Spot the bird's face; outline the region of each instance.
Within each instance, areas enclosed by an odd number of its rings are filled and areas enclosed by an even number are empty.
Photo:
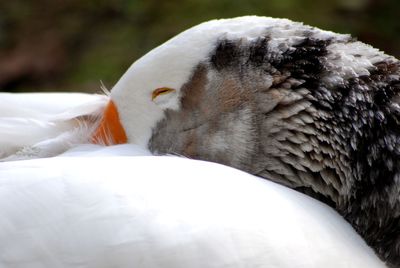
[[[304,150],[319,154],[319,141],[316,137],[319,129],[326,129],[325,121],[318,121],[321,116],[329,118],[322,110],[318,112],[312,103],[318,98],[322,98],[323,103],[332,99],[328,90],[321,93],[315,86],[317,80],[322,83],[322,89],[336,87],[349,75],[366,73],[369,62],[358,60],[355,54],[350,57],[357,68],[342,65],[342,47],[350,40],[350,36],[331,33],[286,20],[257,17],[242,17],[240,18],[206,22],[184,32],[148,53],[133,64],[112,90],[109,103],[99,127],[94,134],[94,141],[110,144],[117,143],[134,143],[149,149],[153,152],[175,154],[222,163],[257,174],[268,171],[267,176],[278,181],[286,181],[283,177],[298,176],[290,170],[303,169],[296,164],[302,162],[308,167],[315,157],[303,162]],[[316,171],[322,170],[324,163],[316,163]],[[321,139],[329,140],[320,135]]]
[[[156,48],[135,62],[112,89],[110,97],[111,101],[107,107],[103,121],[94,135],[95,142],[110,144],[128,142],[148,147],[157,124],[167,117],[169,112],[180,111],[188,105],[194,106],[200,102],[199,98],[205,89],[205,84],[212,80],[213,72],[209,69],[207,64],[210,60],[219,40],[224,39],[240,40],[244,35],[246,39],[254,39],[260,37],[265,29],[265,25],[271,21],[276,22],[269,18],[252,17],[246,20],[224,20],[208,22],[187,30],[164,44]],[[278,23],[285,24],[289,21],[283,20]],[[207,110],[215,107],[202,107]],[[228,91],[223,94],[234,94]],[[247,31],[250,27],[253,31]],[[205,112],[199,110],[198,113]]]

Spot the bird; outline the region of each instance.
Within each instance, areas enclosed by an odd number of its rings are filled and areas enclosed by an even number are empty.
[[[295,189],[324,202],[338,211],[390,267],[400,267],[400,185],[399,174],[400,66],[399,60],[355,39],[349,35],[330,32],[285,19],[251,16],[230,19],[212,20],[193,27],[176,36],[135,61],[107,95],[108,99],[97,105],[96,111],[78,115],[79,127],[69,131],[68,141],[85,139],[90,143],[107,145],[130,143],[139,145],[157,155],[175,155],[224,164]],[[3,159],[33,158],[54,155],[65,149],[65,139],[55,139],[10,148]]]
[[[59,156],[18,161],[5,161],[0,163],[0,267],[19,268],[31,267],[50,268],[72,268],[77,267],[94,268],[122,267],[162,268],[240,268],[244,267],[287,268],[353,267],[382,268],[386,266],[366,243],[338,213],[328,206],[314,199],[283,186],[227,166],[209,162],[174,156],[155,156],[138,145],[124,144],[106,147],[98,145],[87,144],[74,147]]]

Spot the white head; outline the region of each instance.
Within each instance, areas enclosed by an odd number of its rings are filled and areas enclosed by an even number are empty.
[[[277,27],[282,28],[293,24],[293,22],[283,19],[275,19],[263,17],[248,16],[232,19],[210,21],[199,25],[185,31],[150,52],[135,62],[131,66],[114,87],[111,93],[111,98],[117,107],[122,125],[126,132],[128,142],[146,146],[151,135],[152,129],[162,118],[166,109],[179,110],[182,86],[190,79],[196,66],[200,63],[209,59],[219,40],[224,39],[238,40],[243,38],[251,40],[259,37],[265,32],[267,27]],[[157,93],[157,89],[167,89]],[[289,28],[284,34],[288,35]],[[290,31],[296,31],[292,27]],[[296,25],[300,27],[301,23]]]
[[[316,53],[318,49],[329,51],[324,64],[327,70],[325,74],[321,74],[321,78],[329,87],[341,83],[350,75],[366,75],[374,62],[382,60],[382,54],[359,42],[348,43],[352,39],[347,35],[341,35],[311,27],[284,19],[277,19],[265,17],[247,16],[231,19],[215,20],[203,23],[185,31],[150,52],[135,62],[121,78],[111,91],[111,100],[115,109],[111,111],[118,116],[119,126],[115,127],[115,122],[110,125],[106,121],[103,125],[104,137],[112,142],[113,138],[113,128],[124,133],[124,137],[116,139],[117,143],[126,142],[133,143],[147,148],[155,127],[166,115],[166,111],[180,111],[182,103],[182,88],[192,80],[197,67],[202,64],[205,69],[207,88],[216,91],[220,80],[216,79],[214,70],[210,63],[212,59],[222,42],[227,41],[232,43],[237,48],[242,50],[237,54],[230,56],[244,61],[249,59],[252,45],[259,43],[263,40],[268,43],[265,47],[255,47],[269,57],[263,63],[268,71],[253,67],[247,68],[257,75],[245,79],[249,80],[253,79],[257,85],[247,85],[247,91],[256,86],[267,89],[271,87],[277,80],[290,78],[290,73],[278,70],[273,65],[268,65],[270,60],[278,63],[293,51],[310,40],[315,43],[310,46],[316,46]],[[236,84],[241,83],[237,69],[231,72],[224,70],[222,75],[234,77]],[[271,90],[272,98],[263,107],[274,106],[277,99]],[[371,57],[358,57],[359,54]],[[247,67],[245,61],[240,65]],[[215,97],[219,97],[217,93],[213,93]],[[346,54],[346,50],[353,54]],[[297,84],[303,82],[298,79]],[[225,98],[226,103],[230,101]]]

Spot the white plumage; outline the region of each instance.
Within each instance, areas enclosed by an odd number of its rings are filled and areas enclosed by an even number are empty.
[[[0,267],[21,268],[30,267],[134,267],[147,268],[270,267],[274,268],[305,267],[386,267],[347,222],[333,210],[320,202],[278,185],[221,165],[173,157],[154,157],[146,150],[155,125],[165,116],[165,110],[179,110],[183,87],[190,78],[196,65],[208,59],[215,49],[216,42],[222,38],[236,41],[256,39],[269,23],[271,37],[269,49],[277,55],[299,43],[304,30],[302,24],[272,18],[244,17],[235,19],[207,22],[185,32],[136,61],[114,88],[110,96],[79,94],[0,94],[0,157],[3,161],[57,155],[72,147],[68,152],[60,157],[0,163]],[[356,49],[377,55],[366,62],[343,55],[341,45],[330,45],[329,67],[336,75],[323,76],[326,83],[338,84],[343,77],[365,75],[369,66],[388,57],[360,43],[355,43]],[[123,145],[106,148],[89,145],[74,147],[78,144],[89,142],[98,123],[96,118],[109,103],[115,104],[128,142],[140,145]],[[158,102],[152,97],[156,89],[165,87],[173,89]],[[324,39],[332,33],[316,29],[313,37]],[[335,35],[339,43],[349,37],[345,35]],[[345,61],[335,62],[337,55],[347,57]],[[265,84],[270,85],[273,79],[265,78]]]
[[[124,155],[145,153],[132,144],[108,148],[80,147],[62,157],[24,161],[5,162],[0,164],[0,267],[14,268],[37,267],[137,267],[146,268],[161,267],[165,268],[246,267],[336,267],[385,267],[365,243],[337,213],[325,205],[308,197],[276,184],[221,165],[173,157],[135,156],[116,156],[125,149]]]
[[[0,110],[0,159],[8,156],[5,160],[9,160],[34,157],[40,157],[60,154],[72,146],[78,144],[88,142],[90,133],[92,131],[90,122],[84,122],[80,117],[90,116],[94,117],[100,113],[108,100],[107,96],[101,95],[78,93],[24,93],[18,94],[4,93],[0,93],[0,103],[2,103]]]

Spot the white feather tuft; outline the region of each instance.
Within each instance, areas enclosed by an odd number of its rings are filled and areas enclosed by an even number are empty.
[[[103,95],[93,95],[77,93],[71,93],[45,94],[41,93],[21,94],[12,94],[2,93],[0,96],[0,102],[5,104],[0,110],[0,158],[2,161],[40,157],[52,156],[63,152],[74,145],[87,142],[96,125],[103,109],[109,98]]]

